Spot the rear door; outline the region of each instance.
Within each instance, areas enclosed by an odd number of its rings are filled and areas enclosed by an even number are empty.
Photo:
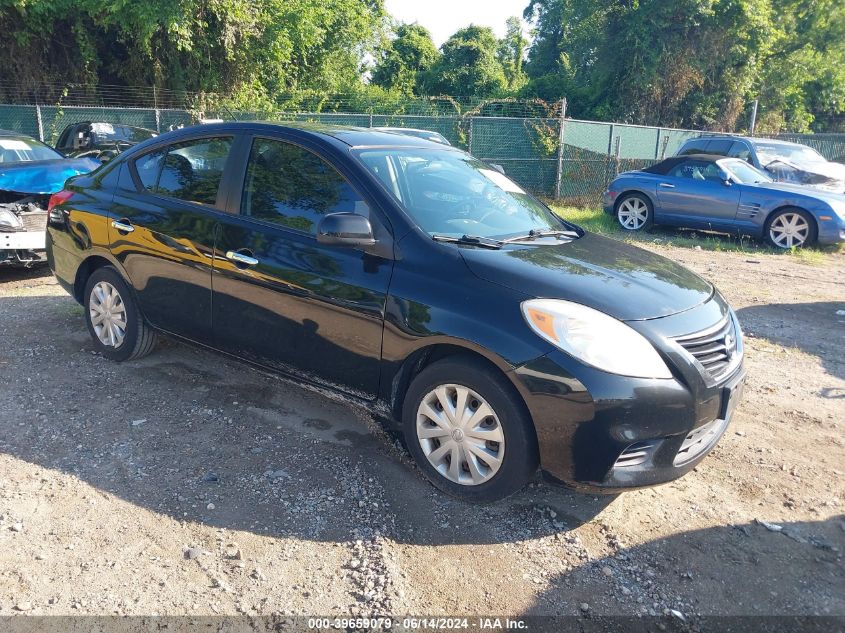
[[[721,171],[715,163],[692,159],[688,159],[675,166],[667,175],[658,178],[657,194],[662,210],[662,221],[690,226],[714,227],[732,223],[736,215],[740,196],[739,187],[725,184],[722,178]]]
[[[230,208],[239,212],[223,218],[214,254],[213,315],[215,346],[252,361],[366,397],[374,397],[378,389],[384,311],[393,260],[350,248],[318,244],[316,238],[317,224],[327,213],[350,212],[370,217],[377,239],[390,241],[387,222],[366,202],[362,184],[342,161],[328,162],[316,144],[300,139],[255,136],[244,151],[243,185],[230,202]]]
[[[211,341],[211,272],[216,223],[223,213],[227,193],[221,185],[235,137],[230,134],[215,134],[191,139],[153,149],[124,164],[111,210],[109,234],[111,251],[123,266],[135,290],[144,316],[154,326],[183,337],[202,342]]]

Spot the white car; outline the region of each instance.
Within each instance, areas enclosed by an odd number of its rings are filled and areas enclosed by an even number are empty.
[[[99,162],[90,158],[68,159],[55,150],[40,142],[27,136],[14,132],[0,130],[0,266],[9,265],[28,267],[44,261],[45,241],[49,198],[52,193],[61,190],[66,180],[73,176],[89,172],[99,166]]]

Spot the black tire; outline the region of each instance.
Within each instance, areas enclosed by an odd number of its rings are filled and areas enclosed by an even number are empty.
[[[812,245],[816,241],[817,235],[817,227],[814,219],[809,213],[799,208],[789,207],[777,211],[773,213],[767,219],[764,228],[764,240],[771,246],[781,250],[785,250],[793,247],[797,248],[801,248]],[[772,227],[779,219],[791,215],[797,215],[804,219],[808,227],[806,239],[800,244],[791,246],[778,243],[772,236]]]
[[[648,197],[640,193],[625,193],[617,201],[614,208],[614,214],[620,227],[624,230],[630,232],[648,231],[653,227],[654,221],[654,211],[652,202]],[[645,221],[642,225],[634,227],[630,226],[626,226],[623,220],[620,216],[620,212],[623,206],[626,201],[636,201],[645,205],[646,211],[646,217]]]
[[[140,358],[150,353],[153,349],[157,340],[156,334],[144,320],[137,306],[134,294],[114,267],[107,266],[96,269],[91,275],[87,281],[83,297],[86,324],[96,349],[105,357],[111,360],[119,362]],[[117,345],[107,345],[102,342],[96,332],[92,320],[91,295],[97,285],[103,282],[109,284],[116,290],[125,310],[126,325],[123,340]]]
[[[501,374],[481,361],[470,356],[453,356],[434,363],[419,373],[410,384],[403,404],[402,421],[406,445],[426,478],[439,489],[462,500],[475,503],[487,503],[502,499],[521,489],[536,473],[539,463],[536,435],[532,422],[523,402],[514,388]],[[467,388],[483,398],[495,412],[504,438],[504,451],[500,466],[490,479],[479,484],[469,485],[451,481],[430,463],[424,452],[417,434],[417,412],[424,398],[439,385],[459,385]]]

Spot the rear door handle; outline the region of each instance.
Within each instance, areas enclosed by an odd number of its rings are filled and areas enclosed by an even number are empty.
[[[659,186],[662,188],[672,189],[675,188],[675,185],[668,183],[659,183]]]
[[[135,228],[128,219],[123,218],[119,220],[115,220],[111,222],[111,226],[121,233],[129,233],[134,232]]]
[[[247,249],[242,249],[239,251],[233,251],[231,250],[226,252],[226,258],[234,263],[246,266],[254,266],[258,264],[259,260],[251,255]]]

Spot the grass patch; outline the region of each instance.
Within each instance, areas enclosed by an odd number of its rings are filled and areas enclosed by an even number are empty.
[[[770,247],[761,241],[749,238],[692,229],[683,229],[672,227],[654,227],[650,232],[636,233],[626,232],[619,226],[614,217],[604,212],[601,208],[563,206],[549,201],[549,206],[562,218],[580,226],[588,231],[622,240],[632,244],[640,243],[671,246],[720,252],[737,252],[753,255],[774,255],[792,257],[803,263],[814,265],[821,265],[825,262],[827,255],[845,251],[844,245],[824,246],[816,246],[800,249],[783,250]]]

